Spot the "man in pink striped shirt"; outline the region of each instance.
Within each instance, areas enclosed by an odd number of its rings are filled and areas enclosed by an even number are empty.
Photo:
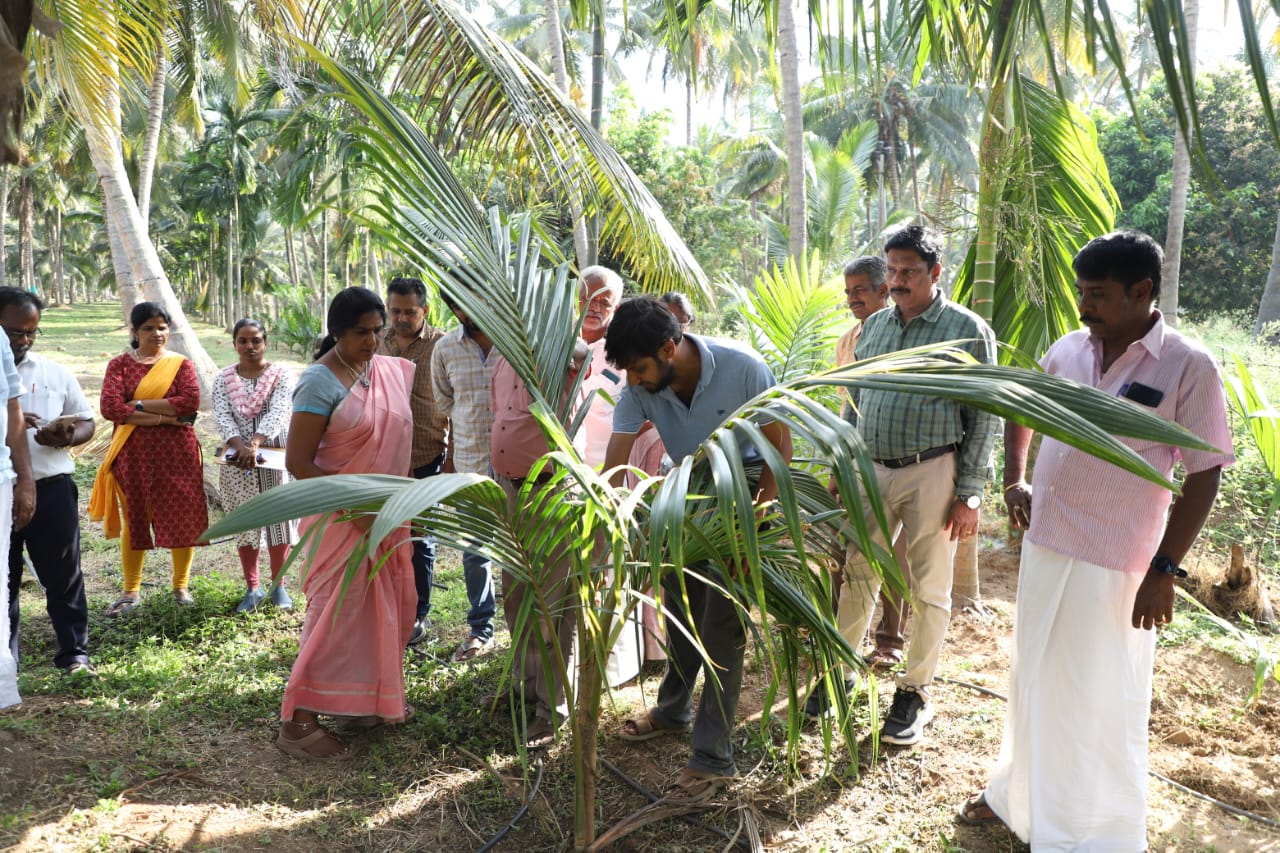
[[[1003,822],[1035,850],[1092,850],[1141,851],[1146,849],[1147,735],[1156,627],[1172,620],[1175,576],[1186,576],[1178,566],[1197,536],[1217,496],[1221,469],[1233,461],[1220,368],[1207,350],[1166,325],[1157,307],[1163,251],[1149,236],[1136,232],[1116,232],[1089,242],[1073,260],[1081,319],[1088,328],[1068,334],[1053,345],[1040,362],[1047,372],[1086,384],[1176,422],[1222,451],[1193,451],[1147,441],[1124,440],[1167,478],[1179,460],[1187,471],[1178,500],[1160,487],[1046,436],[1034,464],[1034,493],[1024,479],[1031,430],[1011,422],[1006,425],[1005,496],[1013,525],[1028,528],[1023,545],[1016,609],[1009,704],[1000,758],[985,791],[964,804],[958,819],[966,823]]]

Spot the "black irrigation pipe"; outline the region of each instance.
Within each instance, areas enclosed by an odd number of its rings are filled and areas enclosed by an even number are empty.
[[[1237,807],[1177,782],[1172,779],[1152,770],[1148,770],[1149,775],[1188,794],[1217,806],[1230,813],[1280,830],[1280,821],[1263,816]],[[978,692],[1008,702],[1007,697],[993,690],[974,684],[954,679],[937,676],[937,680],[974,690]]]
[[[536,759],[536,776],[531,790],[520,808],[506,825],[486,843],[475,852],[478,853],[487,853],[495,847],[523,817],[528,811],[530,805],[537,795],[540,784],[542,780],[544,767],[542,756],[538,755]]]
[[[737,849],[750,850],[751,846],[747,840],[738,838],[737,835],[732,836],[727,832],[713,825],[698,820],[690,815],[681,815],[677,818],[685,823],[705,830],[734,845]],[[622,771],[609,760],[599,756],[598,761],[630,787],[642,795],[651,803],[657,802],[661,798]]]

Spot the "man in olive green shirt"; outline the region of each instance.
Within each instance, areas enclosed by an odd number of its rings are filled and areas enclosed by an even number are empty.
[[[953,557],[958,539],[975,533],[999,418],[929,395],[864,390],[851,392],[846,414],[859,430],[875,462],[875,469],[891,532],[901,527],[907,539],[914,605],[905,673],[899,676],[893,701],[880,740],[903,747],[918,742],[934,711],[928,695],[950,618]],[[911,225],[891,233],[884,246],[893,306],[868,317],[855,350],[857,361],[915,347],[956,340],[981,363],[995,364],[995,337],[989,326],[976,314],[948,300],[939,289],[941,243],[934,234],[923,226]],[[881,582],[859,549],[849,549],[838,615],[841,632],[855,649],[862,643]]]

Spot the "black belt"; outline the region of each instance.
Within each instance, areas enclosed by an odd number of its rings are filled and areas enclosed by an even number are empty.
[[[928,449],[908,456],[892,459],[873,459],[875,463],[891,469],[899,469],[955,452],[960,448],[958,444],[953,443]]]

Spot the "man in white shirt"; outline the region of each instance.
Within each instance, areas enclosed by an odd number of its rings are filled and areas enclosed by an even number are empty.
[[[34,295],[18,288],[0,287],[0,325],[7,336],[25,392],[20,399],[26,430],[26,438],[36,490],[36,510],[28,526],[13,529],[8,550],[9,648],[16,663],[19,652],[19,586],[24,568],[23,553],[24,544],[45,593],[47,610],[58,641],[54,664],[68,673],[93,673],[88,654],[88,616],[80,559],[80,540],[77,489],[72,477],[75,466],[67,448],[87,442],[94,434],[92,410],[76,379],[66,368],[30,351],[38,335],[43,303]]]

